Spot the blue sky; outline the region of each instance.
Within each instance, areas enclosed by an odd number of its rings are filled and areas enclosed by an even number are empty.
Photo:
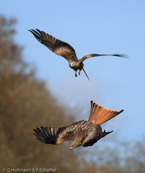
[[[103,126],[109,130],[114,129],[115,133],[123,138],[135,140],[141,138],[145,133],[145,115],[144,111],[145,105],[145,9],[145,0],[139,0],[117,1],[113,0],[107,1],[108,0],[100,1],[96,0],[86,1],[88,0],[80,1],[74,0],[69,2],[65,0],[58,1],[58,0],[51,1],[45,0],[37,1],[39,0],[20,0],[0,0],[0,12],[7,17],[13,17],[17,18],[18,22],[16,26],[17,32],[15,40],[24,47],[23,53],[25,61],[32,64],[32,67],[36,68],[37,75],[40,79],[45,80],[53,95],[57,98],[59,103],[69,107],[74,111],[78,111],[79,113],[76,119],[79,120],[83,118],[88,119],[90,108],[90,100],[94,100],[95,102],[108,108],[117,110],[124,109],[125,111],[120,115]],[[78,58],[80,58],[89,53],[122,53],[128,55],[129,59],[124,59],[116,57],[98,57],[89,59],[84,62],[85,66],[84,67],[91,80],[90,83],[82,71],[81,75],[75,78],[73,70],[69,68],[68,63],[65,59],[53,53],[37,41],[28,30],[37,28],[42,30],[70,44],[76,51]]]

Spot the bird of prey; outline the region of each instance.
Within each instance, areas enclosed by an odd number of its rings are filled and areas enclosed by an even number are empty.
[[[89,80],[89,78],[87,74],[84,69],[84,66],[83,61],[89,58],[99,56],[111,56],[124,57],[124,55],[122,54],[89,54],[84,56],[83,58],[79,59],[78,59],[76,54],[74,48],[67,43],[60,40],[48,34],[43,31],[41,31],[38,29],[34,30],[33,29],[29,30],[35,37],[39,42],[43,44],[47,47],[53,52],[63,57],[68,61],[70,68],[71,68],[75,71],[75,75],[77,78],[77,70],[79,70],[79,73],[78,73],[80,76],[80,72],[82,69]]]
[[[92,101],[91,102],[91,107],[89,120],[83,120],[79,121],[67,126],[61,127],[45,127],[41,126],[41,128],[32,129],[34,130],[34,136],[35,134],[37,140],[45,144],[59,144],[65,141],[73,141],[70,146],[70,149],[81,146],[86,147],[91,146],[97,142],[99,140],[109,134],[113,132],[114,131],[109,131],[107,132],[102,130],[101,125],[102,124],[111,119],[119,114],[124,111],[123,109],[119,111],[112,110],[102,107],[104,106],[99,106],[99,105]]]

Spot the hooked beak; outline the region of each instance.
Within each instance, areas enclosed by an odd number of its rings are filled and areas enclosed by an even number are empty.
[[[70,150],[74,149],[72,148],[74,147],[70,147]]]

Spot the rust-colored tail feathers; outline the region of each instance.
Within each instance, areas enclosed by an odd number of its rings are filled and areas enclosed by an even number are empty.
[[[119,111],[112,110],[105,108],[102,106],[100,106],[92,101],[91,102],[91,107],[90,116],[88,121],[91,122],[93,122],[95,124],[100,124],[100,125],[113,118],[119,114],[124,111],[123,109]]]

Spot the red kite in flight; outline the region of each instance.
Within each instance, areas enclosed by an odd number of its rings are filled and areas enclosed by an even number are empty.
[[[43,44],[47,47],[53,52],[63,57],[68,61],[70,68],[71,68],[75,71],[75,75],[77,78],[77,70],[79,70],[79,74],[80,76],[80,71],[83,69],[84,72],[88,79],[90,79],[89,78],[83,67],[84,67],[83,61],[86,59],[93,57],[100,56],[111,56],[124,57],[124,55],[122,54],[89,54],[85,56],[79,60],[78,59],[76,54],[75,51],[72,46],[71,46],[67,43],[57,39],[54,37],[44,32],[37,29],[35,30],[31,29],[33,30],[29,30],[35,37],[39,42]]]
[[[80,146],[86,147],[91,146],[99,140],[110,133],[114,132],[112,131],[107,132],[104,130],[103,132],[100,125],[111,119],[119,114],[124,111],[123,109],[119,111],[112,110],[105,108],[102,106],[100,106],[92,101],[91,102],[91,108],[89,120],[83,120],[79,121],[67,126],[61,127],[45,127],[41,126],[41,128],[38,128],[34,129],[34,134],[36,137],[36,139],[43,143],[48,144],[59,144],[65,141],[73,141],[70,146],[70,149]]]

